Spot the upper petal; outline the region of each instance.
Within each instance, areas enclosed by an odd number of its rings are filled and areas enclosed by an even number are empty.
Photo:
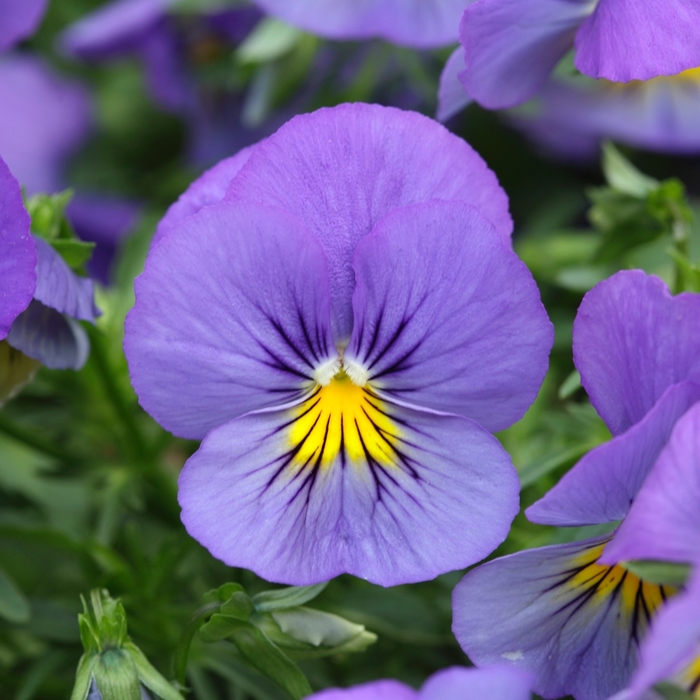
[[[644,582],[620,567],[601,566],[597,562],[607,537],[525,551],[486,563],[468,572],[453,594],[453,630],[461,646],[475,664],[484,665],[506,662],[536,674],[533,691],[549,699],[571,694],[578,700],[604,700],[627,685],[636,664],[638,643],[645,633],[651,616],[672,590]]]
[[[36,265],[37,257],[34,243],[30,233],[30,218],[23,205],[19,184],[13,176],[4,161],[0,158],[0,248],[3,252],[0,256],[0,340],[6,337],[15,318],[27,307],[33,296],[36,285]]]
[[[472,0],[296,0],[292,2],[285,0],[255,0],[256,4],[268,12],[308,31],[334,39],[356,39],[380,37],[395,43],[422,48],[445,45],[456,41],[459,18],[466,4]]]
[[[0,0],[0,16],[2,20],[0,24],[0,52],[7,50],[21,40],[30,36],[37,27],[43,16],[46,9],[47,0]]]
[[[604,78],[618,82],[649,79],[661,75],[672,75],[700,65],[700,35],[696,29],[700,24],[700,5],[693,0],[600,0],[593,13],[581,26],[575,38],[576,53],[575,63],[580,72],[595,78]]]
[[[605,552],[604,559],[611,562],[636,559],[654,559],[700,564],[700,478],[700,404],[696,404],[678,420],[669,441],[637,495],[628,515]]]
[[[418,412],[385,402],[345,378],[313,392],[303,404],[283,411],[251,413],[210,432],[180,475],[179,494],[183,522],[191,535],[227,564],[249,568],[267,580],[307,586],[346,572],[384,586],[426,580],[480,560],[502,542],[518,509],[519,482],[507,454],[492,436],[468,419]]]
[[[384,217],[372,233],[357,244],[354,260],[357,280],[353,301],[355,315],[353,335],[345,353],[346,360],[360,367],[373,388],[388,397],[420,407],[465,415],[492,431],[503,429],[519,419],[534,400],[547,369],[549,352],[553,342],[553,331],[531,274],[509,245],[480,214],[461,202],[432,202],[403,208]]]
[[[481,668],[473,668],[453,667],[437,672],[426,681],[418,696],[418,700],[486,700],[530,700],[534,676],[530,673],[507,665],[497,665]]]
[[[230,183],[247,161],[252,151],[253,146],[243,149],[234,155],[221,161],[194,180],[178,199],[168,209],[165,215],[158,225],[152,241],[153,246],[183,219],[195,213],[204,207],[220,202],[223,198]]]
[[[580,24],[593,10],[596,0],[479,0],[465,10],[461,23],[460,40],[465,50],[466,69],[460,76],[468,94],[479,103],[490,109],[508,108],[526,101],[542,87],[556,64],[572,46],[576,30]]]
[[[149,252],[144,272],[136,281],[136,303],[126,320],[125,347],[132,380],[142,405],[167,429],[185,437],[200,438],[209,430],[248,411],[278,405],[298,398],[313,382],[315,367],[337,356],[329,331],[329,304],[327,271],[323,250],[299,220],[284,211],[258,205],[221,202],[184,219]]]
[[[540,500],[526,510],[527,517],[534,522],[558,526],[574,526],[610,522],[625,518],[641,487],[669,440],[677,420],[694,404],[700,400],[700,384],[684,382],[669,388],[658,402],[641,421],[622,434],[594,449],[586,455]]]
[[[458,76],[465,70],[464,49],[460,45],[450,56],[445,65],[441,74],[438,95],[438,106],[436,117],[439,121],[444,122],[454,116],[472,102],[471,98],[466,92]]]
[[[353,253],[358,241],[372,230],[377,222],[390,211],[415,203],[437,199],[465,201],[481,211],[501,235],[507,237],[512,228],[506,197],[495,176],[471,147],[437,123],[421,115],[378,105],[346,104],[293,118],[274,135],[256,146],[248,161],[231,183],[225,198],[260,202],[282,207],[298,215],[321,242],[328,260],[331,286],[333,332],[338,342],[347,342],[352,329]]]
[[[594,406],[613,434],[619,434],[641,419],[654,405],[671,385],[687,380],[700,383],[700,295],[687,293],[672,296],[664,283],[658,278],[639,271],[621,271],[599,284],[584,297],[575,320],[573,346],[575,364],[581,375],[581,380]]]
[[[37,255],[37,282],[34,297],[43,304],[54,309],[60,313],[81,320],[94,321],[99,312],[94,303],[94,292],[92,280],[76,275],[68,266],[61,256],[51,245],[41,238],[33,236]]]

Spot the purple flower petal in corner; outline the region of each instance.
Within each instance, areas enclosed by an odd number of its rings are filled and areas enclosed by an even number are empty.
[[[285,0],[255,0],[256,4],[270,14],[313,33],[335,39],[364,39],[372,37],[380,37],[396,43],[419,48],[426,48],[447,45],[456,41],[459,18],[464,8],[471,0],[296,0],[292,2]]]
[[[0,52],[6,51],[20,41],[30,36],[35,31],[44,15],[48,0],[0,0],[0,16],[2,20],[0,24]]]
[[[466,69],[460,77],[468,95],[485,107],[495,109],[512,107],[529,99],[544,85],[553,68],[571,47],[578,27],[593,10],[596,0],[480,0],[465,10],[461,21],[460,40],[465,50]]]
[[[0,256],[0,341],[6,337],[14,320],[30,303],[36,287],[36,268],[37,256],[34,242],[30,234],[30,218],[24,207],[19,185],[4,161],[0,158],[0,248],[3,252]]]
[[[309,696],[308,700],[417,700],[419,694],[412,688],[395,680],[379,680],[343,689],[327,689]]]
[[[647,80],[658,76],[671,75],[700,66],[700,35],[697,30],[700,25],[700,5],[693,0],[600,0],[591,16],[584,21],[576,36],[575,43],[576,48],[575,65],[582,73],[595,78],[603,78],[617,82],[626,82],[634,80]]]
[[[23,55],[17,55],[0,58],[0,155],[6,162],[18,180],[30,194],[41,191],[52,192],[60,190],[63,184],[62,171],[66,157],[86,139],[89,130],[91,114],[89,97],[83,87],[54,74],[52,70],[37,58]]]
[[[450,56],[441,73],[438,94],[438,107],[436,117],[439,121],[444,122],[456,115],[472,102],[471,98],[466,92],[458,76],[465,70],[464,51],[460,46]]]
[[[604,559],[609,562],[638,559],[654,559],[684,563],[700,564],[700,468],[700,403],[696,403],[677,423],[669,441],[635,499],[630,511],[612,541],[605,550]]]

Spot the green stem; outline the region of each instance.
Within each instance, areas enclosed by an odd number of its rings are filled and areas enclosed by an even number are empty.
[[[680,209],[675,204],[675,202],[669,202],[669,206],[674,217],[673,226],[673,236],[674,246],[679,257],[676,261],[674,266],[675,270],[674,291],[675,295],[686,290],[686,281],[682,260],[689,260],[689,244],[691,233],[690,225]]]
[[[181,637],[175,652],[174,659],[174,675],[177,682],[182,688],[186,685],[186,672],[189,653],[192,641],[196,633],[209,617],[221,608],[221,602],[214,602],[203,606],[193,613],[187,626]]]
[[[129,455],[140,463],[148,454],[150,450],[135,418],[135,408],[130,400],[126,398],[114,378],[114,374],[109,364],[105,343],[105,336],[94,327],[90,327],[89,332],[91,343],[91,356],[105,391],[127,434],[133,454]]]
[[[0,431],[20,442],[40,452],[65,462],[74,463],[82,461],[80,458],[64,450],[58,446],[42,438],[33,431],[23,429],[6,420],[1,414],[0,417]]]

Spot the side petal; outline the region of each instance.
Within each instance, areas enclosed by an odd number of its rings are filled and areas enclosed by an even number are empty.
[[[646,80],[662,75],[672,75],[700,65],[700,37],[696,29],[700,24],[700,6],[691,0],[647,0],[641,3],[636,0],[600,0],[591,16],[583,23],[576,36],[575,43],[576,48],[575,65],[581,72],[595,78],[604,78],[617,82],[627,82],[633,80]]]
[[[456,416],[440,416],[410,410],[385,402],[346,379],[319,389],[295,409],[249,414],[210,432],[182,472],[178,488],[183,521],[189,533],[226,564],[249,568],[267,580],[297,585],[314,584],[346,572],[384,586],[427,580],[480,560],[502,542],[518,509],[519,482],[507,454],[491,435],[472,422]]]
[[[527,509],[526,515],[532,522],[558,526],[576,526],[610,522],[625,518],[638,495],[648,474],[655,471],[654,465],[668,442],[677,420],[695,403],[700,400],[700,385],[689,382],[683,382],[668,389],[659,401],[643,419],[624,433],[594,449],[586,455],[541,499]]]
[[[593,10],[595,0],[509,0],[480,0],[466,8],[461,22],[460,40],[465,50],[466,69],[460,76],[468,95],[488,109],[500,109],[512,107],[529,99],[544,85],[553,68],[572,46],[577,28]]]
[[[399,44],[420,48],[427,48],[446,45],[456,41],[459,18],[467,0],[296,0],[292,3],[285,0],[255,0],[256,4],[271,14],[313,33],[336,39],[361,39],[373,37],[380,37]]]
[[[575,364],[581,375],[581,380],[594,406],[614,435],[621,433],[642,419],[670,386],[687,380],[700,383],[700,295],[687,293],[672,296],[665,284],[660,279],[637,270],[618,272],[587,293],[580,306],[574,325],[573,351]]]
[[[636,497],[629,514],[606,549],[604,559],[611,562],[636,559],[651,559],[668,560],[683,563],[700,563],[700,463],[700,402],[682,416],[673,430],[671,438]]]
[[[345,104],[295,117],[264,142],[257,145],[249,160],[230,185],[226,198],[264,203],[284,208],[300,217],[323,245],[328,260],[332,303],[332,327],[337,343],[346,343],[352,331],[352,292],[355,284],[352,257],[356,244],[391,210],[434,199],[464,201],[480,210],[505,239],[513,229],[506,196],[493,173],[473,149],[438,123],[418,114],[378,105]]]
[[[498,700],[530,700],[532,686],[534,678],[533,674],[510,666],[498,665],[481,668],[473,668],[453,667],[437,672],[426,681],[418,696],[418,700]]]
[[[70,269],[58,252],[49,244],[41,238],[33,236],[37,254],[37,284],[34,297],[43,304],[61,313],[76,319],[93,322],[99,313],[94,303],[94,292],[92,280],[78,276]]]
[[[221,161],[194,180],[176,202],[171,205],[157,227],[151,245],[156,245],[171,229],[175,228],[182,219],[195,213],[203,208],[220,202],[223,198],[230,183],[247,161],[252,151],[253,146],[243,149],[234,155]]]
[[[392,680],[380,680],[343,689],[327,689],[309,696],[308,700],[416,700],[417,692],[405,684]]]
[[[126,320],[125,347],[133,384],[144,408],[167,429],[183,437],[202,438],[209,430],[251,410],[280,405],[300,398],[315,382],[315,369],[338,357],[329,332],[329,305],[326,263],[320,246],[296,218],[274,208],[221,202],[184,219],[149,252],[144,272],[136,281],[136,303]]]
[[[76,320],[60,313],[34,299],[28,307],[15,321],[7,337],[7,343],[29,357],[37,360],[50,369],[81,369],[85,363],[89,354],[89,340],[84,330]]]
[[[438,94],[438,105],[436,117],[438,121],[445,122],[463,110],[472,100],[466,92],[459,78],[459,74],[464,71],[465,65],[463,48],[459,47],[449,57],[441,73]]]
[[[519,419],[533,402],[546,372],[554,334],[530,271],[480,214],[461,202],[434,202],[402,208],[385,217],[371,234],[358,243],[354,259],[357,281],[353,299],[355,315],[353,335],[343,360],[384,396],[415,406],[464,415],[492,431],[503,429]]]
[[[533,691],[549,699],[572,694],[578,700],[604,700],[627,685],[637,663],[637,645],[646,632],[650,617],[672,590],[643,582],[622,568],[603,566],[597,563],[607,538],[597,538],[580,542],[525,551],[489,562],[468,572],[453,594],[453,630],[462,648],[477,666],[508,662],[517,668],[536,673]]]
[[[36,285],[36,265],[37,257],[34,243],[30,233],[30,218],[23,205],[19,184],[13,176],[4,161],[0,158],[0,248],[3,252],[0,256],[0,341],[6,337],[14,320],[27,307],[33,296]]]
[[[46,8],[47,0],[0,0],[0,16],[3,20],[0,24],[0,52],[6,51],[22,40],[29,37],[36,29],[44,15]]]
[[[698,679],[694,677],[688,678],[688,667],[700,654],[700,575],[696,573],[687,590],[669,602],[654,619],[649,634],[641,646],[639,666],[630,684],[628,700],[636,700],[654,685],[664,680],[690,681],[686,687],[692,685],[697,693]]]

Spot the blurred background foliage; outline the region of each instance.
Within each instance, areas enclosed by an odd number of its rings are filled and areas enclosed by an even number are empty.
[[[140,272],[154,227],[166,209],[209,162],[191,158],[192,123],[181,114],[165,111],[150,96],[142,65],[133,55],[95,64],[70,59],[57,49],[59,35],[70,24],[102,4],[100,0],[54,0],[38,33],[19,50],[42,55],[57,71],[87,84],[93,97],[95,124],[88,141],[68,163],[66,180],[74,189],[94,189],[136,200],[142,206],[140,219],[118,252],[110,287],[99,287],[98,304],[104,313],[91,333],[92,351],[86,367],[78,373],[40,370],[35,381],[0,411],[0,684],[2,698],[59,700],[70,696],[81,648],[77,617],[82,609],[80,596],[104,587],[123,602],[132,638],[162,674],[173,679],[172,656],[193,612],[203,604],[205,592],[229,582],[239,582],[251,596],[271,587],[250,572],[225,567],[184,533],[175,494],[177,473],[197,444],[171,437],[137,406],[121,347],[124,318],[133,301],[133,278]],[[523,508],[545,493],[580,456],[610,436],[577,381],[571,354],[572,325],[582,293],[619,268],[640,267],[663,277],[673,286],[700,291],[692,261],[700,259],[700,230],[686,214],[682,181],[690,194],[690,208],[697,210],[700,173],[697,160],[625,152],[643,173],[662,182],[645,190],[610,150],[606,182],[598,165],[571,167],[545,159],[496,115],[473,105],[447,125],[483,155],[510,196],[515,224],[515,248],[535,274],[557,334],[549,373],[539,397],[523,420],[499,436],[521,474]],[[199,100],[214,107],[232,97],[238,109],[217,115],[239,148],[269,134],[294,114],[347,101],[379,102],[434,115],[439,74],[450,50],[419,52],[379,42],[327,42],[265,18],[237,46],[217,43],[212,36],[186,33],[207,1],[188,0],[173,19],[185,37],[184,65]],[[333,581],[310,605],[365,626],[379,638],[369,651],[299,662],[313,689],[393,676],[417,686],[435,669],[468,662],[451,633],[450,592],[464,572],[452,572],[430,582],[387,590],[345,575]],[[287,697],[284,691],[252,668],[229,641],[207,644],[195,636],[186,680],[196,700],[274,700]],[[493,556],[582,536],[577,530],[561,531],[531,524],[520,514],[509,537]]]

